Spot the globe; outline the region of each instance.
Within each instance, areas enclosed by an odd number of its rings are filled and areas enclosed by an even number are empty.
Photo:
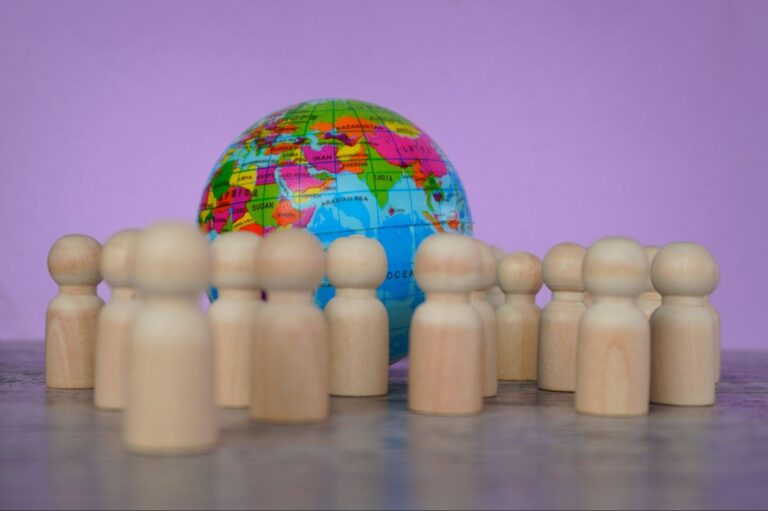
[[[472,233],[472,219],[463,186],[453,166],[438,145],[424,132],[403,116],[374,104],[350,99],[324,99],[300,103],[270,114],[255,123],[230,144],[215,165],[202,194],[198,218],[200,227],[212,241],[220,233],[236,230],[247,230],[262,236],[277,229],[304,228],[316,235],[325,247],[338,237],[360,234],[378,239],[385,249],[388,259],[388,274],[377,292],[387,309],[390,328],[390,363],[402,358],[408,353],[408,333],[412,313],[424,297],[413,277],[414,255],[420,243],[435,232]],[[334,289],[326,280],[316,292],[316,301],[321,308],[334,296]],[[216,289],[209,294],[215,299]]]

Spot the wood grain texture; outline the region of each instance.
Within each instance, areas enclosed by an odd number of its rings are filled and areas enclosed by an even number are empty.
[[[543,390],[575,392],[578,325],[582,315],[586,309],[584,302],[584,289],[581,272],[585,248],[575,243],[561,243],[552,248],[545,256],[542,267],[543,280],[552,292],[552,300],[543,309],[540,320],[537,375],[539,388]]]
[[[126,394],[125,383],[127,376],[128,341],[138,308],[134,277],[135,255],[140,231],[135,229],[125,229],[114,234],[105,242],[101,255],[100,269],[104,279],[112,289],[110,300],[101,310],[98,320],[95,352],[94,405],[100,409],[119,410],[123,408]]]
[[[643,248],[634,240],[624,237],[607,237],[594,242],[587,251],[583,263],[583,278],[586,290],[592,295],[592,303],[580,320],[578,338],[575,407],[579,413],[603,416],[625,417],[640,416],[648,413],[650,384],[650,330],[647,318],[637,304],[638,295],[645,289],[649,276],[649,263]]]
[[[269,299],[259,313],[257,330],[251,345],[251,399],[249,411],[251,420],[268,423],[309,423],[326,421],[330,412],[329,381],[330,348],[327,324],[324,316],[313,302],[313,293],[325,274],[325,255],[319,241],[309,232],[297,228],[274,232],[265,238],[258,256],[257,269]]]
[[[484,365],[485,361],[484,350],[483,323],[475,308],[469,301],[469,294],[481,286],[481,259],[477,243],[470,238],[456,234],[434,234],[422,242],[415,256],[414,273],[418,284],[426,293],[425,302],[418,306],[411,320],[410,337],[408,401],[410,411],[433,415],[472,415],[480,413],[483,408]]]
[[[211,245],[212,267],[212,284],[218,288],[218,297],[208,309],[208,321],[210,326],[213,346],[215,401],[219,407],[248,408],[250,401],[251,371],[250,345],[256,332],[258,312],[263,305],[257,263],[262,237],[248,231],[232,231],[220,234]]]
[[[407,361],[390,367],[390,394],[380,398],[332,398],[333,415],[327,424],[290,426],[254,425],[240,409],[216,409],[223,436],[217,451],[198,456],[159,459],[126,452],[120,445],[121,415],[95,410],[91,390],[50,390],[44,384],[44,343],[0,341],[0,453],[0,502],[5,509],[251,509],[313,508],[398,509],[554,509],[761,509],[768,500],[768,443],[760,440],[768,436],[768,351],[723,351],[723,376],[715,407],[678,407],[651,405],[650,414],[634,421],[576,415],[571,394],[538,391],[534,382],[499,382],[499,396],[478,416],[453,419],[410,413],[407,406]],[[553,474],[557,485],[540,484],[542,474]]]
[[[378,396],[387,394],[389,357],[389,323],[386,309],[375,293],[385,279],[388,265],[386,253],[383,247],[376,239],[355,235],[344,238],[340,238],[331,243],[327,251],[327,274],[329,281],[336,289],[336,294],[326,305],[324,311],[329,330],[331,355],[330,364],[330,390],[332,395],[343,396]]]
[[[48,271],[59,287],[59,292],[48,305],[45,318],[46,362],[46,381],[49,388],[70,389],[92,388],[94,383],[94,354],[97,330],[98,315],[104,302],[96,295],[96,287],[102,279],[99,269],[101,246],[96,240],[87,235],[65,235],[54,243],[48,255]]]
[[[498,367],[498,380],[537,380],[539,326],[541,311],[534,298],[542,286],[542,276],[541,261],[535,255],[525,252],[516,252],[507,255],[500,260],[498,268],[498,280],[506,295],[506,303],[497,309]]]
[[[651,317],[652,346],[651,401],[655,403],[682,406],[704,406],[713,404],[715,397],[716,363],[716,323],[706,297],[714,291],[719,279],[719,270],[713,257],[703,246],[694,243],[676,242],[664,246],[655,257],[651,269],[652,284],[662,294],[662,304]]]
[[[136,251],[135,279],[142,300],[130,336],[126,385],[127,389],[123,422],[123,444],[129,451],[158,455],[197,454],[211,450],[216,446],[218,434],[213,395],[213,357],[208,322],[198,306],[199,297],[210,281],[210,252],[206,241],[194,226],[177,222],[159,222],[141,233]]]

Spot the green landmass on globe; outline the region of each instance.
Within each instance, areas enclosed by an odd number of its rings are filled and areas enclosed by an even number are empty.
[[[216,164],[202,195],[198,218],[199,226],[212,240],[220,233],[235,230],[247,230],[263,236],[273,230],[298,227],[308,229],[327,247],[335,238],[357,234],[377,238],[386,250],[389,268],[386,279],[377,292],[388,312],[390,328],[390,361],[394,362],[407,354],[410,319],[416,306],[423,301],[423,294],[412,277],[415,251],[423,239],[436,232],[472,233],[472,218],[462,184],[450,161],[431,138],[407,119],[389,110],[366,102],[344,99],[325,99],[301,103],[273,113],[256,122],[229,146]],[[315,301],[322,307],[335,293],[327,280],[318,290]]]

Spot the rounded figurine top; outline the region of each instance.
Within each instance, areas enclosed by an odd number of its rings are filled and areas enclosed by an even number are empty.
[[[464,292],[468,293],[480,287],[481,279],[481,257],[476,243],[472,238],[463,235],[450,233],[438,233],[430,236],[422,242],[416,253],[414,265],[414,274],[418,285],[426,292]]]
[[[331,284],[336,287],[349,288],[368,288],[375,289],[379,287],[386,277],[388,264],[386,253],[381,243],[375,239],[359,235],[352,236],[335,239],[327,249],[327,276]]]
[[[152,293],[199,293],[208,286],[210,275],[210,253],[205,238],[193,225],[181,222],[166,221],[157,223],[140,233],[137,245],[135,267],[135,281],[140,290]]]
[[[542,288],[542,264],[540,259],[533,254],[526,252],[513,252],[506,255],[499,264],[498,269],[498,279],[501,287],[505,293],[514,294],[536,294]]]
[[[257,269],[263,287],[268,290],[305,291],[314,291],[322,280],[325,273],[325,256],[322,246],[316,237],[308,231],[295,228],[291,228],[272,232],[263,239],[257,260]]]
[[[135,258],[139,236],[141,231],[137,229],[125,229],[117,232],[107,239],[104,245],[101,253],[100,268],[105,281],[112,287],[131,287],[135,285],[134,276]]]
[[[497,265],[498,265],[507,253],[504,250],[497,246],[491,245],[491,248],[495,257]]]
[[[689,242],[675,242],[667,245],[660,249],[655,258],[651,267],[651,275],[653,286],[664,296],[705,296],[711,294],[717,286],[719,279],[719,268],[714,258],[707,249],[698,244]]]
[[[214,286],[230,289],[258,289],[260,285],[257,268],[257,259],[263,239],[255,233],[248,231],[230,231],[220,235],[211,243],[212,273],[211,281]]]
[[[649,269],[648,277],[644,291],[647,292],[656,292],[651,280],[650,272],[650,268],[652,264],[654,259],[660,248],[657,246],[652,245],[648,245],[643,247],[644,252],[648,261]]]
[[[49,252],[47,261],[50,274],[57,284],[62,285],[96,286],[101,282],[102,278],[99,266],[102,247],[98,241],[88,235],[70,234],[59,238],[52,246]]]
[[[625,237],[616,236],[602,238],[591,245],[586,252],[583,264],[583,278],[586,290],[591,293],[593,297],[602,295],[613,296],[636,296],[644,291],[649,272],[648,260],[642,246],[632,239]]]
[[[475,239],[480,258],[480,281],[477,289],[483,291],[487,290],[496,283],[496,272],[497,262],[492,248],[487,244],[481,240]]]
[[[584,287],[582,276],[582,265],[586,250],[583,246],[575,243],[566,242],[556,245],[548,251],[544,258],[542,265],[542,272],[543,280],[552,291],[584,292]]]

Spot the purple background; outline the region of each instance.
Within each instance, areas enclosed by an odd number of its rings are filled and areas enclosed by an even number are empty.
[[[329,96],[352,97],[380,104],[408,116],[438,141],[460,172],[472,205],[477,235],[508,250],[529,250],[541,256],[553,244],[568,240],[587,244],[607,234],[627,234],[648,245],[686,239],[707,245],[721,264],[722,284],[712,299],[721,310],[726,348],[763,348],[766,307],[762,297],[768,287],[766,224],[768,171],[768,2],[443,2],[293,2],[23,2],[0,3],[0,244],[0,339],[42,339],[46,303],[56,292],[44,264],[50,243],[67,232],[86,232],[103,241],[112,231],[168,217],[194,219],[201,190],[214,162],[231,139],[265,113],[302,100]]]

